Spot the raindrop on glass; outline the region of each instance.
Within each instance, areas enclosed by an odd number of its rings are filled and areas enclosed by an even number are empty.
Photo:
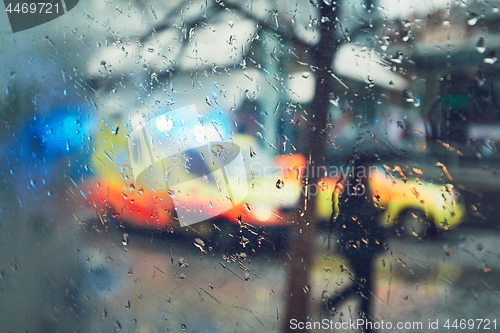
[[[250,157],[253,157],[257,155],[255,151],[251,145],[250,147]]]
[[[403,96],[407,102],[412,103],[414,103],[414,106],[417,107],[420,105],[420,98],[415,97],[411,91],[409,90],[404,90],[403,92]]]
[[[128,233],[123,233],[122,238],[122,245],[127,246],[129,241],[129,237]]]
[[[330,93],[329,96],[329,101],[332,105],[337,106],[339,106],[339,103],[340,97],[335,95],[334,93]]]
[[[205,100],[205,101],[207,105],[212,107],[214,106],[210,98],[207,96]]]
[[[480,37],[477,42],[476,45],[477,51],[481,53],[483,53],[485,51],[486,47],[485,39],[482,37]]]
[[[496,52],[494,51],[492,51],[488,53],[488,55],[483,59],[484,63],[489,64],[494,64],[497,60]]]
[[[405,128],[405,124],[403,120],[398,120],[397,123],[398,128],[403,129],[401,130],[405,130],[406,126]]]
[[[472,12],[468,12],[469,16],[467,22],[469,26],[474,26],[477,22],[479,18],[479,15],[476,13]]]
[[[405,34],[402,39],[405,43],[406,42],[410,39],[411,39],[412,35],[411,30],[408,30]]]
[[[198,248],[201,250],[199,251],[205,252],[204,248],[205,244],[205,243],[202,239],[198,238],[195,238],[193,241],[194,245]]]
[[[178,264],[179,262],[179,267],[188,267],[188,265],[185,261],[183,257],[181,257],[180,259],[179,257]]]
[[[249,239],[243,236],[241,236],[240,244],[244,247],[247,247],[245,246],[249,243]]]
[[[217,144],[211,147],[211,151],[215,156],[219,157],[222,153],[224,150],[224,149],[221,145]]]
[[[474,76],[474,77],[476,81],[480,87],[484,86],[486,80],[482,72],[483,71],[478,71]]]
[[[386,51],[390,45],[390,38],[387,36],[383,36],[380,41],[381,45],[381,49],[384,51]]]
[[[395,55],[393,56],[391,60],[392,62],[400,64],[402,62],[403,58],[403,53],[401,51],[397,51]]]

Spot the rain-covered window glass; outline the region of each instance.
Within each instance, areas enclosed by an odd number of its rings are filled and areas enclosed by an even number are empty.
[[[315,332],[397,332],[500,331],[498,228],[500,112],[497,51],[500,47],[500,2],[476,0],[244,0],[86,0],[34,1],[4,0],[0,18],[0,320],[1,332]]]

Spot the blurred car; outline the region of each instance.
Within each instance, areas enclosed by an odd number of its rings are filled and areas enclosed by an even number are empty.
[[[291,213],[298,204],[302,195],[308,196],[317,195],[316,210],[319,218],[324,221],[329,220],[338,205],[339,196],[356,184],[345,184],[346,174],[352,171],[341,168],[324,170],[325,176],[316,184],[311,184],[307,190],[304,181],[311,170],[302,154],[270,156],[260,153],[256,138],[246,134],[231,134],[230,125],[219,110],[200,115],[200,125],[211,127],[216,123],[218,128],[216,133],[240,147],[245,166],[244,175],[238,182],[246,182],[244,189],[248,189],[248,194],[243,196],[244,200],[234,200],[234,193],[227,192],[230,187],[208,182],[209,168],[202,168],[198,164],[208,164],[209,158],[203,160],[196,157],[199,152],[176,156],[183,163],[194,161],[189,167],[188,177],[200,179],[182,190],[186,196],[183,207],[176,207],[175,200],[181,193],[171,189],[165,180],[165,168],[173,169],[176,165],[161,164],[159,169],[149,164],[139,186],[134,175],[130,154],[130,133],[120,130],[118,124],[111,125],[103,123],[96,132],[91,164],[94,177],[82,184],[87,201],[102,221],[109,216],[139,228],[168,229],[179,223],[179,208],[186,212],[213,208],[217,200],[231,202],[230,208],[210,217],[221,217],[237,224],[246,223],[261,226],[286,226],[292,223]],[[365,193],[377,209],[386,211],[381,217],[380,226],[392,226],[402,212],[411,209],[421,210],[440,229],[455,227],[464,219],[465,213],[460,195],[451,185],[432,184],[421,179],[421,172],[405,167],[372,166],[364,177],[368,178],[369,190]],[[167,154],[167,150],[161,152],[157,149],[156,154]],[[176,120],[173,113],[165,112]],[[172,126],[169,136],[176,129]],[[226,149],[219,145],[217,149]]]

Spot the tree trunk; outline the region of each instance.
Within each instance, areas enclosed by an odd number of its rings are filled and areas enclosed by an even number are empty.
[[[308,191],[309,187],[317,184],[321,177],[316,173],[309,172],[312,164],[317,171],[317,166],[325,165],[326,132],[328,111],[330,106],[329,95],[333,92],[334,84],[331,70],[333,58],[340,42],[335,38],[334,28],[335,30],[338,10],[338,5],[327,5],[325,1],[317,1],[320,8],[320,35],[318,44],[312,50],[312,60],[310,65],[317,69],[315,73],[316,77],[315,97],[309,107],[308,129],[307,136],[308,141],[304,153],[308,162],[304,180],[304,191],[301,199],[304,206],[303,214],[297,214],[289,245],[289,254],[291,259],[288,277],[288,282],[286,298],[287,310],[283,329],[284,333],[290,331],[296,332],[301,330],[291,330],[289,322],[293,319],[302,322],[306,321],[308,316],[309,300],[317,295],[309,295],[309,277],[313,264],[315,252],[315,239],[317,235],[317,219],[315,215],[316,200],[315,191]]]

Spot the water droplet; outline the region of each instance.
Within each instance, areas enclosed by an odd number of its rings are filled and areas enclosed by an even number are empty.
[[[185,279],[186,277],[184,273],[182,273],[178,275],[179,279]]]
[[[415,174],[420,175],[424,174],[422,173],[424,172],[420,169],[416,167],[413,167],[412,170]]]
[[[306,294],[310,292],[310,286],[308,285],[304,285],[302,289],[303,289],[304,293],[306,293]]]
[[[246,247],[247,244],[248,246],[249,240],[249,239],[243,236],[241,236],[240,244],[244,247]]]
[[[488,53],[488,55],[483,59],[484,63],[489,64],[494,64],[497,60],[496,52],[494,51],[492,51]]]
[[[469,16],[468,20],[467,21],[468,25],[473,26],[476,24],[479,18],[479,15],[476,13],[472,12],[468,12]]]
[[[329,17],[326,16],[322,16],[320,22],[321,20],[321,23],[329,22],[331,21]]]
[[[386,51],[390,45],[390,38],[387,36],[383,36],[380,41],[381,45],[381,49],[384,51]]]
[[[403,53],[401,51],[397,51],[395,55],[393,56],[391,60],[392,62],[400,64],[402,62],[403,58]]]
[[[278,179],[276,183],[276,187],[279,189],[283,188],[284,186],[284,181],[282,179]]]
[[[205,100],[205,101],[208,106],[212,107],[214,106],[210,98],[210,97],[207,96]]]
[[[330,297],[330,293],[327,291],[325,290],[323,291],[321,296],[323,301],[328,301]]]
[[[480,87],[484,86],[486,79],[483,74],[482,71],[478,71],[474,76],[474,77],[476,81]]]
[[[310,77],[311,73],[309,72],[303,72],[302,75],[303,78],[307,78]]]
[[[179,267],[188,267],[188,265],[185,261],[183,257],[182,257],[178,259]]]
[[[410,90],[404,90],[403,92],[403,96],[406,100],[408,102],[413,102],[417,99],[416,98],[412,93]]]
[[[335,95],[334,93],[330,93],[329,96],[329,101],[332,105],[337,106],[339,106],[339,103],[340,97]]]
[[[206,252],[204,249],[205,243],[202,239],[199,238],[195,238],[193,241],[194,245],[198,248],[201,250],[199,251]]]
[[[397,127],[403,130],[405,130],[406,129],[405,124],[403,120],[398,120],[397,123]]]
[[[186,330],[186,325],[184,324],[182,324],[181,327],[182,330]]]
[[[218,144],[211,146],[211,151],[215,156],[219,157],[225,149],[224,148],[224,147]]]
[[[497,151],[497,149],[495,141],[491,139],[488,139],[486,143],[486,146],[492,150],[492,151],[496,153]]]
[[[257,155],[255,151],[251,145],[250,147],[250,157],[253,157]]]
[[[482,244],[478,244],[477,247],[478,252],[479,251],[483,251],[484,249],[484,245]]]
[[[478,52],[483,53],[485,51],[486,47],[485,39],[482,37],[480,37],[477,42],[476,47]]]
[[[405,34],[402,39],[405,43],[406,42],[410,39],[412,38],[412,34],[411,30],[408,30]]]
[[[129,237],[128,233],[123,233],[122,238],[122,245],[127,246],[129,242]]]

